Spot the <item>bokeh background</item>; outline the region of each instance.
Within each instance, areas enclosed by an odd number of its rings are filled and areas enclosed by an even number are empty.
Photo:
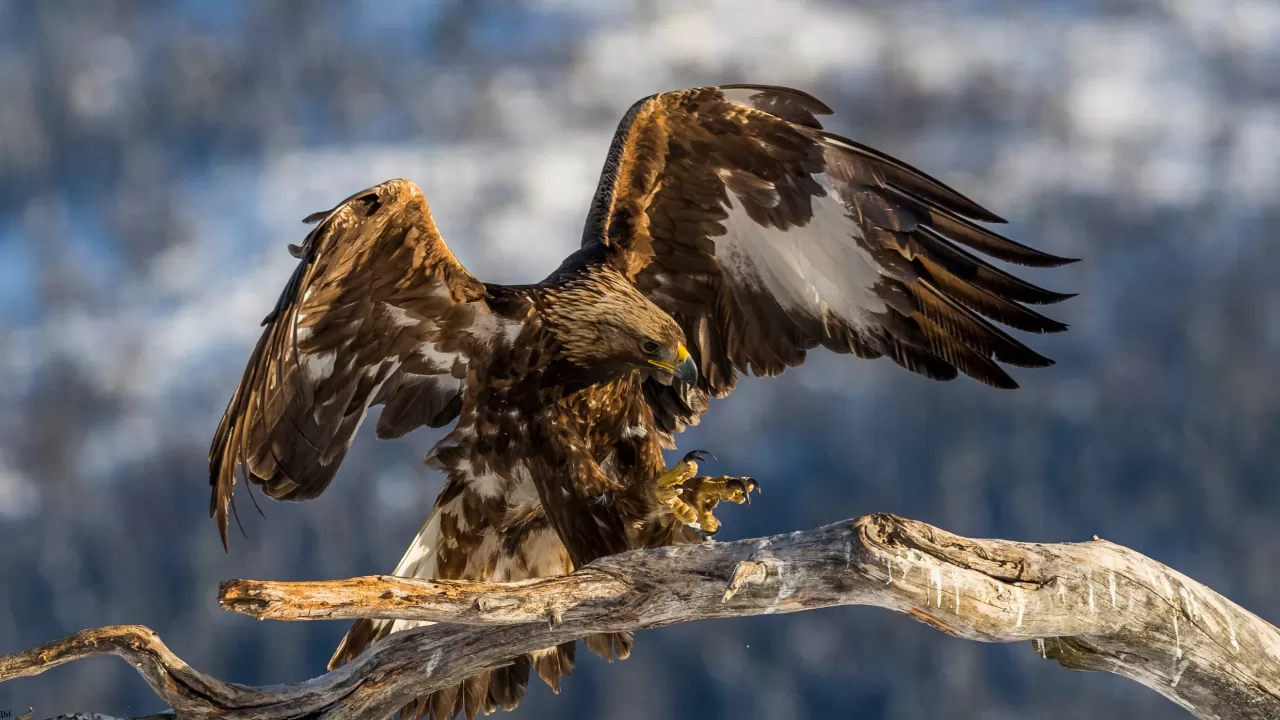
[[[1189,573],[1273,622],[1280,622],[1280,486],[1274,475],[1280,452],[1280,256],[1280,4],[1272,0],[904,0],[751,2],[542,0],[516,1],[0,0],[0,653],[18,650],[92,625],[147,623],[191,665],[232,681],[279,684],[318,675],[346,624],[263,624],[216,609],[216,582],[226,578],[332,579],[390,570],[428,511],[441,479],[419,462],[439,433],[377,443],[366,425],[332,489],[307,505],[266,504],[224,555],[207,512],[206,446],[256,335],[294,263],[284,247],[305,234],[299,219],[377,181],[405,175],[423,186],[453,251],[482,279],[525,282],[544,277],[575,244],[614,125],[632,101],[658,90],[728,82],[790,84],[815,93],[839,111],[827,126],[915,163],[1009,218],[1011,236],[1084,262],[1029,277],[1081,296],[1050,310],[1074,329],[1031,341],[1060,365],[1016,374],[1024,388],[1003,394],[967,380],[933,384],[888,364],[822,356],[779,379],[747,381],[680,442],[719,454],[719,471],[761,478],[764,501],[724,511],[729,539],[795,530],[875,511],[902,513],[967,535],[1078,542],[1097,532]],[[536,685],[516,718],[974,718],[1185,717],[1148,689],[1107,675],[1066,673],[1020,646],[962,642],[881,610],[856,608],[680,626],[641,635],[633,659],[612,667],[587,656],[559,697]],[[127,664],[104,657],[0,686],[0,710],[144,714],[162,708]]]

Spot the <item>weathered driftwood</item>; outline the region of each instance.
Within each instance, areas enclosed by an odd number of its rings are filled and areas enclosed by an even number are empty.
[[[643,629],[698,619],[798,611],[837,605],[873,605],[905,613],[949,634],[987,642],[1031,641],[1036,652],[1072,669],[1109,671],[1145,684],[1201,718],[1280,718],[1280,631],[1201,584],[1131,550],[1099,539],[1072,545],[965,539],[925,524],[888,515],[873,515],[807,532],[729,543],[711,543],[628,553],[603,559],[568,576],[511,584],[428,581],[382,576],[331,582],[288,583],[234,580],[221,586],[222,607],[263,619],[407,618],[449,623],[390,636],[354,662],[307,683],[255,688],[224,683],[189,668],[144,627],[124,626],[88,630],[38,648],[0,658],[0,683],[88,655],[117,654],[133,664],[157,693],[183,717],[218,717],[262,720],[306,717],[359,718],[389,714],[410,699],[527,652],[599,631]]]

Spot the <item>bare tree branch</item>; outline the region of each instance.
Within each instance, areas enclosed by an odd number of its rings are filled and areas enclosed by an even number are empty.
[[[307,717],[354,718],[387,715],[411,699],[531,651],[601,631],[635,630],[699,619],[799,611],[836,605],[873,605],[904,613],[952,635],[992,642],[1031,640],[1037,653],[1072,669],[1109,671],[1140,682],[1202,718],[1280,718],[1280,631],[1212,590],[1132,550],[1101,540],[1075,544],[1039,544],[962,538],[925,524],[888,515],[874,515],[805,532],[738,542],[680,546],[606,557],[570,575],[511,584],[430,581],[380,576],[329,582],[289,583],[235,580],[222,584],[222,607],[258,617],[284,620],[398,618],[448,623],[391,635],[350,664],[306,683],[256,688],[223,683],[189,668],[144,627],[122,626],[85,631],[35,649],[0,658],[0,683],[88,655],[117,654],[134,664],[153,689],[183,717],[218,717],[263,720]]]

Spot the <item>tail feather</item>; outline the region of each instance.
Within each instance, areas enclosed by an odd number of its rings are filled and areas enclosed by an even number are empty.
[[[399,710],[401,720],[442,720],[465,717],[469,720],[481,712],[488,714],[498,709],[511,710],[518,706],[526,693],[531,668],[555,693],[559,693],[562,678],[571,676],[576,663],[576,642],[570,641],[560,645],[517,657],[512,664],[480,673],[454,685],[416,699]],[[392,623],[362,619],[355,622],[344,638],[329,663],[330,671],[353,660],[369,645],[392,633]],[[634,639],[631,632],[594,634],[583,639],[583,644],[594,653],[609,661],[628,658]]]
[[[588,636],[582,639],[584,644],[591,652],[611,663],[614,659],[623,660],[629,658],[634,640],[634,635],[628,631],[618,633],[605,633]]]
[[[572,671],[575,664],[576,642],[570,641],[553,648],[537,651],[532,654],[534,668],[542,680],[558,694],[560,690],[560,681],[561,677],[572,675]]]
[[[477,509],[488,497],[472,491],[466,476],[454,474],[440,494],[437,505],[393,573],[405,577],[460,579],[501,582],[568,573],[572,568],[567,553],[537,505],[497,514],[519,521],[502,523],[501,529],[484,520],[496,514]],[[402,720],[473,718],[479,713],[514,709],[525,695],[531,670],[558,694],[562,678],[572,674],[576,659],[576,643],[572,641],[515,658],[509,665],[480,672],[458,684],[416,699],[399,710]],[[368,648],[392,633],[431,623],[363,619],[355,621],[328,662],[331,670],[353,660]],[[627,658],[634,639],[629,632],[591,635],[583,640],[588,649],[607,660]]]
[[[515,659],[512,664],[507,666],[490,671],[489,694],[497,706],[504,710],[511,710],[518,706],[524,695],[530,674],[531,664],[530,656],[522,655]]]

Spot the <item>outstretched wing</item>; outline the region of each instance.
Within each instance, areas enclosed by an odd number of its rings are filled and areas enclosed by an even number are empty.
[[[863,357],[887,356],[912,371],[943,381],[956,377],[957,370],[998,388],[1017,387],[999,363],[1033,368],[1053,364],[990,322],[1038,333],[1062,331],[1067,327],[1026,307],[1071,297],[1039,288],[989,264],[960,245],[999,259],[1030,266],[1051,267],[1071,262],[1016,243],[975,223],[1004,221],[933,178],[886,155],[822,129],[814,115],[831,113],[823,103],[800,91],[768,86],[723,86],[654,95],[634,105],[619,125],[582,239],[587,252],[601,252],[627,273],[647,296],[680,321],[703,377],[697,389],[648,389],[651,401],[671,425],[694,420],[710,397],[731,392],[739,371],[772,376],[803,362],[807,351],[819,346]]]
[[[421,425],[442,426],[457,417],[466,370],[467,344],[476,340],[475,326],[488,314],[484,286],[459,264],[438,234],[421,190],[410,181],[393,180],[350,197],[332,210],[306,219],[319,222],[300,247],[290,247],[301,260],[271,315],[217,430],[210,450],[211,516],[216,516],[224,545],[237,468],[244,467],[247,478],[277,500],[304,500],[320,494],[330,482],[369,406],[386,403],[377,427],[378,437],[398,437]]]

